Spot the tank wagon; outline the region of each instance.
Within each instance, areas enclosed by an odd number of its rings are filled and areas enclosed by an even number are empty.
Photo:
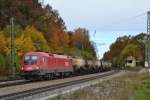
[[[111,66],[112,66],[110,62],[103,61],[97,60],[87,60],[86,58],[86,60],[82,58],[76,57],[75,57],[72,59],[73,61],[72,65],[73,63],[74,72],[78,74],[87,74],[101,72],[111,70]]]
[[[105,71],[113,69],[112,68],[112,63],[108,61],[101,61],[102,67],[103,65],[103,70]]]
[[[21,69],[21,76],[25,79],[49,79],[53,77],[64,76],[68,76],[72,74],[84,74],[100,72],[110,70],[111,68],[111,63],[106,62],[97,60],[86,60],[81,57],[73,57],[65,55],[55,54],[51,53],[39,52],[29,52],[24,55],[23,63]]]
[[[72,57],[72,63],[74,71],[74,73],[79,73],[80,74],[84,72],[86,67],[85,66],[86,63],[84,59],[79,57]]]

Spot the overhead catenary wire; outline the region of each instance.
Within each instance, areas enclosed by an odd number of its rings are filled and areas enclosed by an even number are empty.
[[[140,13],[136,15],[126,18],[120,19],[116,21],[110,23],[109,21],[110,24],[103,25],[103,26],[97,29],[97,30],[101,31],[106,30],[107,27],[107,30],[111,30],[109,29],[113,30],[121,30],[118,28],[119,29],[115,28],[113,29],[113,27],[117,25],[117,26],[121,26],[126,24],[127,23],[131,23],[133,21],[137,20],[138,18],[145,17],[145,18],[143,18],[146,22],[146,14],[148,12],[144,12]],[[94,36],[95,36],[95,35],[94,34]]]
[[[105,29],[107,26],[107,29],[109,27],[113,27],[114,25],[118,25],[126,23],[130,21],[131,23],[131,21],[141,17],[144,16],[146,17],[147,12],[142,12],[142,13],[129,17],[125,19],[121,19],[108,25],[104,25],[103,28],[100,29]],[[95,37],[97,33],[97,29],[95,29],[92,36]],[[98,30],[100,30],[99,28]],[[146,20],[146,19],[145,18],[145,20]],[[108,30],[109,30],[110,29],[108,29]]]
[[[100,29],[104,29],[107,28],[107,29],[111,27],[114,27],[114,25],[124,25],[122,24],[127,23],[138,19],[139,18],[143,17],[144,15],[145,19],[144,17],[145,21],[146,21],[145,17],[146,19],[146,13],[148,12],[144,12],[140,13],[136,15],[123,19],[121,19],[115,22],[113,22],[108,25],[104,25],[103,28]],[[98,46],[104,46],[107,44],[105,43],[101,43],[97,40],[95,42],[97,47]],[[97,29],[96,28],[93,32],[93,36],[92,34],[93,37],[94,39],[97,33]]]

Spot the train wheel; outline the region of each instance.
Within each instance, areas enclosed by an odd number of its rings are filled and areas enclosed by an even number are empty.
[[[70,72],[69,76],[72,77],[73,76],[73,72]]]
[[[40,81],[43,81],[44,80],[44,76],[42,75],[41,75],[36,78]]]
[[[65,73],[65,77],[69,77],[71,73],[69,72],[65,72],[64,75]]]
[[[64,73],[62,72],[60,72],[60,78],[64,79],[62,78],[64,78]]]
[[[52,78],[52,74],[50,74],[52,73],[48,74],[48,80],[51,80]]]
[[[28,80],[30,79],[27,77],[23,77],[23,79]]]
[[[45,75],[44,76],[44,80],[51,80],[52,78],[50,73],[49,73]]]

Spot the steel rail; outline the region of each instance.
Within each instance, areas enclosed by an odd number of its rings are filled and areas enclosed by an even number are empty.
[[[27,80],[14,80],[12,81],[6,81],[0,82],[0,88],[7,87],[8,86],[12,86],[25,84],[31,82]]]
[[[38,80],[33,81],[20,79],[15,79],[17,80],[6,80],[0,81],[0,88],[11,86],[21,85],[24,84],[36,82],[40,82],[42,81]],[[80,76],[89,75],[91,74],[84,74],[76,75],[76,74],[69,77],[75,77]],[[55,79],[55,77],[52,79],[50,80],[53,80]],[[45,81],[50,81],[48,80],[42,80]],[[64,79],[66,78],[64,77],[63,77]],[[59,79],[60,79],[60,78],[56,78]],[[95,74],[94,72],[93,74]],[[61,78],[61,79],[62,79],[63,78]]]

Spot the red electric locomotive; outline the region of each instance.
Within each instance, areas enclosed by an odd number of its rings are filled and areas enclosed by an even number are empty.
[[[21,68],[21,76],[26,79],[36,79],[51,78],[55,76],[69,75],[70,74],[73,72],[72,60],[71,57],[64,55],[54,54],[50,53],[38,52],[29,52],[24,55],[24,61]]]

